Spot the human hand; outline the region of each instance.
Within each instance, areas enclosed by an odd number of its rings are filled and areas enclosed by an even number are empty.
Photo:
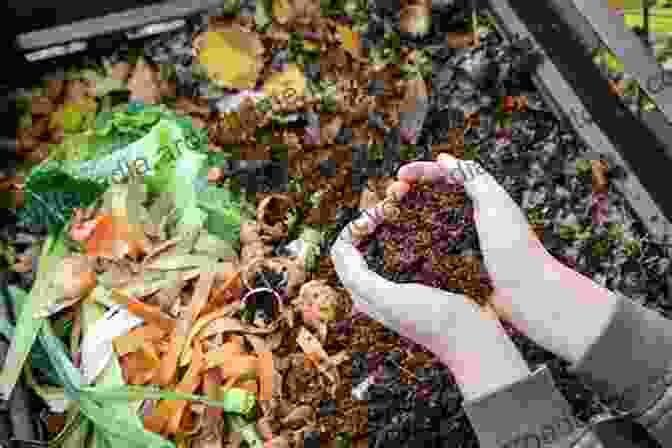
[[[525,378],[530,372],[525,362],[492,310],[481,308],[465,296],[451,293],[419,284],[397,284],[380,277],[369,269],[362,255],[354,245],[364,235],[361,229],[367,229],[365,233],[372,232],[379,221],[371,218],[384,212],[387,204],[383,202],[364,213],[362,217],[346,226],[332,247],[331,254],[337,274],[345,287],[350,290],[355,305],[367,314],[377,319],[403,336],[423,345],[436,354],[451,370],[466,400],[477,398]],[[409,187],[401,182],[394,182],[388,189],[388,195],[403,196]]]
[[[474,206],[474,220],[485,265],[495,290],[490,300],[498,315],[509,322],[547,350],[576,363],[601,333],[615,308],[617,296],[586,277],[570,269],[549,254],[531,229],[521,209],[499,183],[476,162],[459,160],[447,154],[440,154],[436,162],[414,162],[399,168],[398,177],[406,190],[410,184],[418,181],[458,183],[463,185]]]

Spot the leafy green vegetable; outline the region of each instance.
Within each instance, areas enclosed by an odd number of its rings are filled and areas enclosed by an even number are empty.
[[[17,305],[16,313],[18,317],[14,336],[7,354],[0,377],[0,396],[8,399],[21,373],[25,362],[46,319],[35,317],[38,313],[56,299],[58,299],[50,289],[48,265],[55,264],[56,260],[60,260],[65,252],[61,236],[50,235],[42,248],[39,264],[40,268],[28,298]]]
[[[52,124],[56,127],[62,127],[66,133],[70,133],[79,132],[92,127],[95,121],[97,105],[94,100],[89,101],[84,101],[76,103],[65,103],[62,108],[53,113],[50,119]]]
[[[52,232],[56,232],[63,228],[71,217],[75,208],[86,207],[93,203],[104,190],[104,185],[88,180],[78,180],[59,170],[52,164],[45,164],[37,167],[33,170],[27,180],[25,187],[25,206],[17,211],[18,221],[24,225],[31,225],[46,226]]]
[[[37,343],[32,347],[28,362],[32,368],[37,370],[50,384],[56,385],[60,385],[59,379],[52,370],[49,359],[42,344]],[[6,291],[11,302],[16,309],[20,310],[28,296],[28,292],[14,286],[9,286]],[[4,336],[7,340],[11,341],[15,334],[15,327],[9,322],[4,320],[0,320],[0,335]]]
[[[209,185],[198,194],[198,205],[208,213],[208,217],[206,221],[206,227],[209,233],[221,239],[229,241],[236,245],[239,244],[241,217],[241,203],[240,194],[210,185]]]

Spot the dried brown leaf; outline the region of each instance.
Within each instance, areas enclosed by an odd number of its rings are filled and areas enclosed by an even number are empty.
[[[128,88],[131,94],[130,101],[140,101],[149,104],[159,104],[161,99],[159,74],[141,57],[136,64],[132,73],[128,81]]]
[[[130,75],[131,71],[131,67],[129,63],[124,61],[113,64],[108,75],[113,79],[121,81],[126,81]]]
[[[300,427],[306,424],[306,423],[314,418],[314,411],[312,407],[308,405],[296,406],[286,417],[281,420],[282,425],[291,427],[295,428]]]
[[[55,110],[55,106],[52,102],[49,97],[45,96],[34,96],[31,100],[31,113],[34,115],[48,115]]]

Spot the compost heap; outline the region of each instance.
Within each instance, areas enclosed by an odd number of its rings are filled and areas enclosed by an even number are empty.
[[[301,446],[311,441],[346,447],[350,440],[366,443],[377,429],[367,421],[390,407],[389,399],[372,404],[350,398],[355,375],[381,379],[381,363],[396,359],[400,381],[380,381],[385,387],[416,382],[415,369],[438,366],[433,355],[355,310],[325,251],[348,219],[342,210],[370,207],[381,201],[389,178],[373,177],[395,171],[398,160],[418,159],[414,143],[422,124],[407,125],[403,117],[432,95],[432,61],[425,50],[399,46],[399,35],[386,32],[382,45],[364,47],[361,25],[373,21],[357,1],[325,14],[303,1],[257,2],[257,17],[211,17],[207,29],[194,33],[190,68],[174,63],[157,66],[137,57],[68,70],[64,79],[52,79],[25,95],[19,132],[21,158],[32,164],[44,161],[96,160],[140,139],[156,127],[166,110],[132,111],[128,103],[165,104],[184,117],[189,126],[204,131],[208,173],[198,173],[220,192],[233,191],[238,180],[226,162],[239,160],[265,160],[287,165],[288,193],[258,193],[250,203],[250,212],[233,238],[230,230],[206,226],[190,233],[160,219],[144,221],[144,231],[128,221],[130,205],[88,204],[102,192],[95,185],[68,184],[68,195],[50,194],[63,178],[17,176],[0,179],[0,189],[13,189],[16,205],[31,209],[23,218],[29,225],[46,223],[44,214],[34,213],[35,193],[63,213],[46,227],[67,225],[65,231],[21,255],[4,252],[14,273],[30,274],[38,287],[28,295],[13,287],[17,310],[37,297],[47,278],[73,278],[72,284],[62,285],[65,301],[37,315],[51,314],[27,360],[34,369],[24,369],[28,383],[51,408],[47,419],[51,434],[64,444],[109,437],[112,442],[160,447],[168,439],[180,446],[240,445]],[[462,191],[438,192],[421,185],[406,200],[403,214],[381,226],[369,241],[367,261],[377,273],[397,281],[415,281],[466,294],[483,304],[489,291],[477,259],[465,248],[476,247],[468,200]],[[448,143],[432,144],[432,156],[446,151],[460,158],[477,158],[478,146],[465,144],[465,132],[479,129],[479,112],[459,115],[424,127],[446,131]],[[176,189],[168,180],[175,171],[179,148],[171,148],[147,182],[153,196]],[[498,101],[498,140],[512,140],[512,112],[525,109],[526,97],[507,96]],[[460,422],[441,423],[441,432],[456,430],[458,438],[476,440],[458,408],[459,394],[441,392],[442,407]],[[427,2],[403,2],[402,31],[425,27],[429,11]],[[477,32],[450,32],[440,36],[439,48],[479,48]],[[214,113],[207,100],[178,86],[187,77],[207,83],[206,97],[223,97]],[[203,212],[230,208],[232,203],[209,190],[195,201]],[[108,344],[90,345],[98,320],[119,332]],[[412,230],[423,236],[414,247],[404,247],[395,235]],[[28,312],[15,331],[25,334],[39,331]],[[428,241],[451,234],[439,255],[428,252]],[[446,204],[454,208],[443,209],[438,230],[427,223]],[[364,195],[357,188],[365,171],[371,177]],[[264,175],[258,172],[248,176],[248,191]],[[85,390],[75,380],[80,374],[94,387]],[[67,272],[47,275],[52,265],[62,265]],[[116,186],[113,197],[123,196],[126,187]],[[388,142],[401,151],[388,157]],[[153,216],[170,216],[161,205]],[[119,422],[103,411],[113,407]],[[446,274],[458,259],[462,268]],[[443,72],[433,78],[439,91]],[[594,180],[602,167],[592,164]],[[104,356],[90,358],[97,347]],[[402,262],[412,268],[402,273]]]

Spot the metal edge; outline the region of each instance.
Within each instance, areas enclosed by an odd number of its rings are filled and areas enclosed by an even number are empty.
[[[643,89],[652,99],[664,114],[668,121],[672,122],[672,78],[667,82],[664,71],[635,34],[626,28],[624,24],[613,22],[613,16],[607,13],[607,0],[572,0],[573,5],[579,13],[583,15],[604,42],[619,58],[623,64],[625,71],[633,75]]]
[[[570,120],[574,130],[589,147],[595,149],[597,153],[605,153],[623,167],[628,174],[624,180],[613,180],[614,187],[624,196],[643,224],[648,232],[657,239],[662,240],[669,238],[672,227],[667,218],[634,173],[631,167],[622,157],[618,151],[600,128],[596,125],[579,127],[574,121]],[[538,83],[545,86],[546,90],[555,98],[554,104],[567,116],[571,116],[573,110],[583,115],[588,113],[583,103],[549,58],[545,57],[538,70],[532,77]],[[506,36],[516,35],[529,36],[534,43],[536,48],[545,53],[528,30],[526,26],[518,17],[509,4],[507,0],[490,0],[490,7],[495,15],[507,30]]]
[[[602,42],[600,38],[586,18],[578,11],[575,5],[571,4],[565,0],[550,0],[551,5],[566,22],[571,25],[577,36],[583,43],[584,47],[592,51],[602,46]],[[667,147],[667,154],[672,158],[672,125],[661,111],[655,109],[654,111],[642,113],[642,121],[657,137],[661,141],[666,143]]]
[[[90,39],[92,37],[137,27],[192,15],[200,11],[220,6],[221,0],[178,0],[168,3],[163,3],[107,15],[47,29],[21,34],[15,39],[20,51],[36,50],[54,45],[64,44],[73,41]]]

